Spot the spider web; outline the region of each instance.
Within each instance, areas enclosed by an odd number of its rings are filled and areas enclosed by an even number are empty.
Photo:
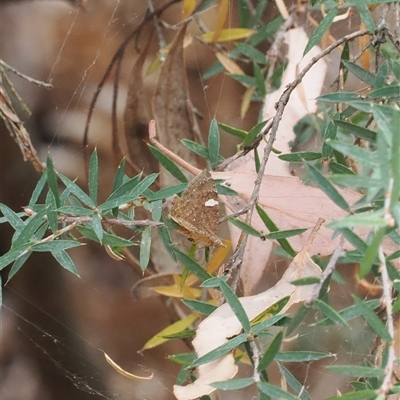
[[[106,267],[102,255],[92,254],[94,263],[98,262],[103,270],[93,266],[77,265],[82,277],[82,287],[74,293],[69,292],[63,293],[64,308],[72,309],[61,317],[54,308],[39,300],[22,286],[12,281],[4,290],[4,306],[0,316],[2,357],[9,357],[8,361],[2,363],[0,398],[4,400],[14,399],[19,394],[24,400],[49,399],[163,399],[173,399],[172,388],[178,369],[175,365],[172,372],[164,361],[163,367],[158,366],[159,359],[175,352],[182,352],[185,346],[158,351],[157,358],[144,354],[142,362],[134,361],[124,368],[138,375],[147,376],[154,371],[155,377],[150,381],[130,381],[117,375],[105,361],[103,351],[109,353],[108,345],[120,357],[131,338],[121,338],[130,334],[133,328],[151,322],[152,318],[142,320],[133,314],[137,310],[125,306],[129,300],[129,290],[136,278],[117,263],[108,260]],[[45,41],[56,35],[62,35],[53,42],[56,49],[44,49],[44,55],[35,57],[47,57],[42,75],[56,85],[65,76],[64,87],[72,84],[73,88],[63,100],[51,93],[47,99],[53,104],[45,108],[47,121],[52,128],[45,138],[46,143],[42,148],[42,155],[50,148],[51,153],[67,160],[59,163],[61,169],[75,162],[80,156],[76,156],[76,146],[81,138],[89,100],[104,68],[116,44],[142,16],[131,7],[132,14],[124,20],[119,12],[128,1],[116,0],[98,4],[105,9],[102,21],[93,21],[95,28],[86,25],[86,32],[93,31],[99,38],[93,48],[90,42],[91,34],[86,44],[84,38],[76,40],[77,36],[85,32],[79,24],[84,12],[53,1],[43,1],[21,6],[12,5],[7,13],[22,19],[25,13],[32,14],[37,5],[45,20],[51,13],[52,6],[56,9],[53,25],[46,33],[41,26],[40,38]],[[360,320],[345,338],[339,328],[301,329],[296,344],[299,349],[311,349],[315,351],[330,351],[334,354],[341,353],[328,361],[332,363],[340,359],[342,364],[362,361],[366,354],[371,354],[372,345],[372,335]],[[313,399],[327,398],[326,386],[315,384],[319,381],[326,385],[327,373],[319,363],[294,366],[291,370],[307,388],[315,386]],[[130,328],[125,331],[115,332],[113,338],[106,340],[101,337],[112,332],[106,325],[113,308],[117,311],[122,307],[128,308],[121,318],[137,318],[137,321],[126,321]],[[104,315],[96,316],[82,313],[78,322],[68,317],[79,309],[80,304],[99,301],[101,297],[107,298],[102,305],[106,310]],[[206,112],[210,118],[224,106],[222,95],[226,79],[223,74],[216,97],[217,101],[212,106],[206,101]],[[55,383],[60,379],[68,381],[57,395],[45,385],[46,380],[42,378],[43,371],[50,371]],[[83,41],[83,52],[86,45],[91,56],[81,60],[79,51],[66,67],[65,61],[72,49],[71,42],[77,43]],[[36,61],[31,66],[29,59],[33,56],[19,50],[27,58],[26,64],[15,61],[15,65],[25,72],[35,71],[41,61]],[[110,110],[110,89],[105,87],[98,107]],[[249,398],[255,394],[238,392],[220,395],[222,399]],[[148,339],[168,322],[165,317],[162,323],[145,331]],[[138,350],[144,343],[142,335],[137,343],[126,348],[132,351],[132,361],[139,358],[131,349]],[[339,303],[346,303],[348,292],[340,288],[335,292]],[[58,271],[55,277],[68,283],[75,278],[62,271]],[[194,60],[200,77],[203,72],[202,61],[193,50]],[[26,95],[32,104],[41,98],[33,88],[33,95]],[[202,95],[207,98],[208,87],[200,78]],[[103,138],[96,136],[96,129],[92,129],[91,141],[96,142]],[[150,313],[163,305],[155,300],[150,309]],[[30,394],[21,390],[21,379],[30,390]],[[22,96],[30,90],[18,83]],[[34,30],[33,24],[24,28],[30,36]],[[105,149],[109,142],[104,140],[98,147]],[[227,115],[227,119],[235,114],[233,106]],[[120,303],[121,292],[125,293],[125,303]],[[67,72],[77,75],[77,79],[68,78]],[[23,269],[14,279],[23,279]],[[39,17],[35,15],[36,27],[40,26]],[[251,375],[251,370],[244,368],[244,374]],[[94,307],[92,312],[99,313],[99,309]],[[41,291],[46,291],[49,287],[42,286]],[[115,326],[120,330],[124,323]],[[116,296],[110,293],[116,289]],[[11,40],[10,36],[1,41]],[[30,190],[24,189],[26,196]],[[96,322],[102,318],[103,324]],[[57,30],[58,22],[62,27]],[[93,294],[92,299],[87,293]]]

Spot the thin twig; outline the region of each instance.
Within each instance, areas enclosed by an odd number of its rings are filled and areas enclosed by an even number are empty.
[[[159,227],[165,225],[161,222],[159,222],[148,220],[125,220],[112,218],[102,217],[102,222],[112,225],[129,226],[144,226]],[[70,223],[79,224],[89,223],[93,221],[92,217],[87,217],[61,216],[58,221]]]
[[[37,80],[24,74],[20,72],[16,69],[12,67],[2,60],[0,58],[0,64],[3,68],[8,70],[12,72],[18,76],[28,81],[29,82],[45,88],[50,89],[54,87],[51,83],[47,83],[39,80]]]
[[[315,285],[315,287],[311,296],[307,303],[311,303],[316,299],[318,298],[323,285],[325,282],[333,272],[335,268],[336,264],[338,260],[341,256],[343,252],[344,238],[342,235],[338,246],[336,248],[330,259],[328,264],[323,272],[319,283]]]
[[[249,344],[252,351],[252,359],[254,364],[253,367],[253,378],[256,383],[260,382],[260,375],[258,371],[259,364],[260,360],[260,355],[259,350],[254,340],[249,340]]]
[[[392,377],[394,369],[394,365],[396,360],[394,335],[395,337],[392,304],[392,282],[389,277],[385,257],[382,246],[380,244],[378,251],[378,256],[380,263],[380,270],[382,278],[382,285],[383,291],[381,301],[386,309],[386,323],[388,332],[391,338],[391,342],[388,343],[387,362],[385,366],[385,377],[378,391],[378,395],[386,395],[392,387]],[[384,218],[389,227],[394,225],[394,219],[390,211],[391,200],[393,188],[393,178],[391,177],[389,181],[389,185],[387,193],[385,194],[384,209]]]

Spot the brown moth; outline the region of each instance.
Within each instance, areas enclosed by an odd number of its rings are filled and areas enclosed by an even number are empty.
[[[218,196],[215,183],[208,170],[205,169],[191,181],[180,197],[174,196],[172,203],[170,214],[170,218],[176,222],[179,226],[178,231],[196,244],[203,244],[207,246],[225,246],[222,242],[216,235],[219,223],[219,207]]]

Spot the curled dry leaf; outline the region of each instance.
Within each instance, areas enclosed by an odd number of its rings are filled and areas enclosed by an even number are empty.
[[[107,362],[109,364],[119,373],[123,376],[129,379],[140,380],[150,380],[153,378],[154,374],[155,373],[151,373],[151,375],[146,377],[143,377],[132,374],[122,368],[117,364],[104,352],[104,355]]]
[[[308,252],[309,241],[304,248],[294,259],[281,279],[276,285],[264,292],[254,296],[243,297],[239,299],[249,319],[252,320],[281,299],[290,296],[290,300],[280,312],[284,313],[294,304],[309,300],[315,285],[301,286],[295,286],[290,283],[298,279],[308,277],[321,277],[321,270],[312,260]],[[241,324],[228,304],[224,304],[200,323],[193,344],[198,357],[202,356],[227,342],[229,338],[239,334],[242,329]],[[209,385],[214,382],[230,379],[236,375],[238,368],[231,353],[214,361],[203,365],[198,368],[198,379],[193,383],[186,386],[174,385],[174,394],[178,400],[191,400],[208,394],[216,389]]]
[[[129,81],[128,92],[124,115],[125,138],[128,151],[129,159],[134,161],[136,168],[136,173],[143,169],[148,172],[156,170],[156,163],[148,148],[144,143],[144,139],[147,139],[147,125],[151,115],[151,110],[149,106],[149,97],[145,90],[143,79],[143,68],[147,55],[149,44],[151,39],[140,54],[133,66]]]
[[[196,155],[181,144],[180,140],[184,138],[193,140],[194,138],[192,127],[193,125],[191,115],[188,109],[189,102],[183,44],[186,30],[186,23],[180,28],[172,43],[164,64],[161,69],[152,103],[154,118],[156,120],[158,137],[160,142],[166,147],[174,150],[175,154],[191,163],[193,166],[197,164]],[[165,187],[174,183],[168,174],[162,169],[160,173],[161,187]]]

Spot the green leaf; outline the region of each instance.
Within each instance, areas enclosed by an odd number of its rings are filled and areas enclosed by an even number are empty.
[[[320,101],[338,103],[347,102],[351,102],[356,100],[360,100],[360,95],[357,94],[352,92],[334,92],[336,93],[331,93],[324,95],[318,97],[317,100]],[[365,103],[363,102],[358,102],[363,105]],[[353,102],[352,105],[354,106]]]
[[[190,150],[201,157],[208,160],[209,154],[208,148],[200,144],[195,142],[188,139],[181,139],[181,143]],[[218,163],[219,163],[225,160],[224,159],[220,154],[218,157]]]
[[[307,169],[324,192],[335,204],[347,212],[350,209],[346,201],[343,197],[331,183],[313,166],[311,164],[305,163]]]
[[[343,326],[349,328],[349,326],[344,318],[335,310],[328,304],[325,302],[319,299],[314,299],[314,303],[327,318],[331,320],[335,323]]]
[[[199,264],[184,253],[178,250],[179,249],[174,249],[175,255],[178,261],[185,267],[194,275],[202,281],[212,278],[212,276],[199,265]]]
[[[165,248],[173,261],[177,261],[175,253],[175,250],[172,245],[172,241],[168,230],[165,226],[158,228],[158,232]]]
[[[29,244],[25,244],[17,247],[14,247],[9,251],[1,256],[0,257],[0,270],[4,269],[6,267],[13,262],[19,258],[22,254],[29,246]]]
[[[140,248],[140,266],[143,272],[146,269],[150,260],[151,242],[151,228],[152,227],[148,226],[143,230],[142,234]]]
[[[400,98],[400,86],[396,85],[392,85],[394,86],[388,86],[382,87],[373,91],[368,94],[368,98],[373,99],[396,99]]]
[[[220,346],[213,350],[198,358],[193,362],[191,366],[192,368],[197,367],[201,365],[206,364],[219,358],[227,354],[240,345],[248,340],[248,333],[243,333],[236,336]]]
[[[91,155],[89,165],[89,185],[88,183],[89,191],[89,195],[94,204],[98,203],[97,202],[98,188],[98,160],[97,149],[95,149]]]
[[[72,181],[61,173],[58,174],[60,178],[64,184],[79,201],[80,201],[91,208],[95,208],[95,204],[92,200],[76,183]]]
[[[269,327],[272,326],[278,322],[285,317],[285,314],[278,314],[264,320],[261,322],[254,324],[255,319],[251,320],[252,325],[252,329],[251,331],[255,337],[256,336],[259,335]],[[263,313],[261,313],[261,316],[263,316]]]
[[[348,321],[358,317],[361,315],[361,311],[359,307],[356,305],[352,305],[338,312],[344,320]],[[369,300],[364,302],[365,305],[372,310],[380,306],[380,301],[378,300]],[[324,319],[319,321],[314,324],[315,325],[330,325],[334,322],[333,321],[327,318]]]
[[[335,139],[337,134],[337,128],[334,124],[333,121],[329,121],[324,132],[323,138],[323,142],[321,154],[323,158],[327,158],[331,157],[332,153],[332,149],[327,142],[330,140]]]
[[[259,363],[257,370],[260,372],[267,368],[269,364],[273,361],[275,357],[278,353],[283,339],[283,333],[281,330],[274,338],[266,351],[262,357]]]
[[[257,45],[261,42],[272,36],[278,31],[281,26],[283,19],[281,15],[279,15],[279,16],[257,29],[257,32],[249,39],[248,43],[253,46]]]
[[[56,251],[65,250],[76,247],[81,246],[82,244],[76,241],[72,240],[63,240],[57,239],[59,240],[55,240],[48,242],[43,242],[35,244],[32,244],[31,247],[32,251],[41,252],[49,252]]]
[[[56,205],[53,193],[50,190],[47,194],[46,201],[46,213],[47,219],[49,223],[50,228],[54,234],[58,229],[58,221],[57,216]]]
[[[151,212],[153,221],[158,222],[161,220],[162,214],[163,203],[161,199],[152,202],[151,206]]]
[[[30,199],[28,206],[28,208],[32,208],[36,203],[47,181],[47,172],[45,171],[42,175],[37,183],[35,188]]]
[[[254,382],[253,378],[240,378],[238,379],[234,379],[212,383],[211,386],[221,390],[236,390],[244,388],[249,386],[254,383]]]
[[[360,264],[359,273],[360,278],[365,277],[370,271],[372,267],[377,260],[378,250],[381,243],[386,232],[386,228],[380,228],[375,234],[373,239],[366,249],[363,260]]]
[[[320,282],[320,278],[311,276],[308,277],[302,278],[301,278],[291,281],[290,283],[295,286],[305,286],[312,285],[316,284]]]
[[[218,308],[218,307],[212,304],[203,302],[202,301],[185,299],[181,301],[185,304],[185,305],[191,309],[204,315],[209,315]]]
[[[103,237],[104,233],[102,225],[101,216],[99,215],[100,214],[96,212],[92,214],[92,226],[93,230],[97,237],[100,244],[102,244]]]
[[[253,69],[256,82],[256,86],[261,96],[265,97],[266,93],[266,89],[265,80],[263,73],[257,63],[253,62]]]
[[[218,123],[218,126],[223,130],[226,132],[231,134],[232,135],[240,138],[243,139],[247,136],[248,132],[230,126],[222,123]],[[184,138],[182,141],[185,140]],[[240,44],[242,44],[241,42]]]
[[[155,201],[161,200],[174,195],[180,193],[184,191],[188,184],[186,183],[182,183],[177,185],[167,187],[151,194],[147,196],[147,199],[152,202]]]
[[[290,336],[300,324],[302,324],[306,317],[310,309],[311,308],[307,305],[302,304],[299,309],[289,323],[286,330],[286,336]]]
[[[52,250],[51,253],[56,260],[62,267],[76,275],[79,276],[79,275],[73,262],[69,255],[63,250]]]
[[[250,235],[257,237],[261,237],[261,233],[254,228],[249,225],[240,219],[235,217],[228,216],[228,220],[234,225],[240,229],[244,232]]]
[[[380,368],[363,366],[353,365],[333,365],[329,366],[326,366],[327,369],[336,373],[350,376],[355,377],[376,378],[380,379],[384,377],[385,373],[384,369]]]
[[[327,400],[366,400],[371,399],[376,397],[377,395],[376,391],[371,389],[367,389],[369,390],[363,390],[355,392],[347,393],[343,395],[332,397]]]
[[[390,202],[390,208],[393,214],[398,216],[400,213],[398,207],[398,201],[400,190],[400,173],[399,175],[400,167],[400,136],[398,133],[400,129],[400,112],[393,109],[392,114],[393,114],[393,118],[392,122],[393,126],[393,132],[392,139],[390,167],[391,167],[391,175],[393,180],[393,184]],[[399,225],[399,217],[397,217],[397,222]]]
[[[119,188],[123,183],[124,174],[126,161],[125,157],[124,157],[119,164],[118,168],[117,169],[113,185],[112,192],[113,192]]]
[[[265,53],[262,52],[256,48],[246,43],[238,42],[236,45],[236,47],[239,52],[255,62],[256,62],[260,64],[265,64],[267,61]]]
[[[275,224],[270,218],[264,209],[257,204],[256,207],[258,213],[263,222],[268,229],[271,233],[279,231],[278,227]],[[278,242],[286,253],[292,257],[293,257],[297,254],[296,253],[286,239],[277,239]]]
[[[356,6],[362,20],[370,33],[373,34],[375,31],[375,24],[372,16],[366,4],[359,4]]]
[[[348,144],[341,141],[328,141],[329,146],[338,151],[344,154],[353,158],[357,161],[365,165],[370,166],[375,166],[376,162],[371,151],[359,147],[353,144]]]
[[[45,217],[47,209],[43,209],[43,210],[32,216],[25,221],[25,226],[23,230],[18,234],[13,242],[13,248],[18,247],[25,244],[29,242],[33,239],[36,239],[35,234],[39,228],[43,226],[47,226],[47,221]]]
[[[228,277],[226,276],[221,276],[219,277],[213,277],[208,279],[201,283],[200,287],[205,288],[220,288],[220,280],[228,281]]]
[[[348,132],[361,139],[366,140],[372,143],[376,143],[376,132],[370,130],[361,126],[344,121],[336,119],[332,121],[334,124],[342,129],[347,132]]]
[[[120,197],[115,194],[121,189],[121,191],[123,187],[121,187],[115,192],[111,195],[107,201],[99,206],[98,207],[99,212],[103,212],[119,206],[128,202],[136,199],[151,186],[158,177],[158,173],[153,173],[146,177],[127,193]],[[122,186],[124,186],[130,182],[128,182]]]
[[[369,307],[365,305],[363,301],[359,299],[356,295],[352,295],[354,302],[358,306],[361,313],[365,320],[375,333],[380,336],[383,340],[391,343],[392,339],[387,329],[379,317]]]
[[[103,232],[103,237],[102,244],[107,245],[113,247],[126,247],[134,245],[130,240],[125,239],[109,233]],[[96,242],[100,242],[97,236],[94,232],[92,227],[82,225],[75,227],[81,234],[87,238]]]
[[[342,61],[345,66],[351,73],[364,82],[371,86],[375,86],[375,75],[355,64],[344,60]]]
[[[129,179],[124,182],[123,177],[120,183],[120,186],[116,187],[107,199],[107,201],[118,199],[118,198],[128,196],[136,187],[139,183],[142,176],[142,173],[141,173]],[[116,185],[116,182],[113,184]],[[120,180],[119,178],[118,181]]]
[[[302,229],[297,229],[285,230],[274,232],[264,235],[263,236],[264,238],[272,240],[276,240],[283,239],[291,237],[296,236],[303,233],[309,229],[307,228],[300,228]]]
[[[275,358],[276,361],[285,362],[303,362],[316,361],[325,358],[334,356],[332,355],[334,354],[320,352],[310,351],[288,351],[284,352],[279,352]]]
[[[351,215],[341,219],[341,220],[331,222],[326,226],[332,229],[338,229],[358,227],[365,227],[377,229],[382,227],[386,227],[387,225],[386,221],[383,218],[383,213],[381,209],[377,212],[364,215],[360,214]]]
[[[30,250],[29,252],[16,259],[16,261],[14,262],[10,271],[8,274],[8,281],[12,279],[15,274],[19,271],[28,259],[32,254],[32,253]]]
[[[18,234],[25,228],[25,224],[21,218],[12,210],[7,206],[1,203],[0,204],[0,210],[3,214],[6,219],[13,228]]]
[[[298,400],[298,398],[287,392],[277,387],[265,382],[258,382],[258,386],[260,390],[261,391],[265,394],[272,397],[272,398],[282,400]]]
[[[254,141],[256,138],[261,132],[269,120],[267,120],[260,123],[259,123],[250,130],[244,140],[241,146],[243,148],[249,147]]]
[[[151,152],[154,156],[167,171],[173,176],[181,182],[188,182],[187,178],[176,164],[167,156],[158,149],[152,145],[148,145]]]
[[[361,176],[352,174],[350,175],[338,174],[334,174],[329,176],[330,180],[338,185],[355,189],[361,189],[380,188],[382,185],[382,180],[373,178],[366,176]]]
[[[251,328],[249,319],[241,303],[236,295],[228,284],[224,280],[220,280],[220,288],[224,296],[226,301],[229,305],[232,310],[235,314],[241,324],[243,328],[244,332],[249,333]]]
[[[322,154],[318,152],[299,151],[301,152],[299,152],[283,154],[279,154],[278,158],[284,161],[291,162],[296,162],[311,161],[315,160],[320,159],[322,158]]]
[[[338,14],[338,8],[334,7],[323,19],[319,24],[312,34],[304,50],[303,55],[304,56],[317,44],[318,44],[327,30],[328,30],[337,14]]]
[[[353,171],[341,164],[331,161],[328,165],[329,169],[335,174],[356,175],[355,174]]]
[[[54,196],[55,201],[58,208],[60,205],[60,200],[58,188],[57,177],[56,173],[54,169],[54,165],[51,157],[49,153],[47,159],[46,164],[47,182],[50,189]]]
[[[218,123],[214,117],[211,121],[209,130],[208,141],[208,158],[211,164],[212,168],[215,168],[218,163],[219,159],[220,143],[220,135],[218,127]]]
[[[281,373],[284,377],[287,383],[298,396],[301,400],[311,400],[311,398],[309,394],[303,385],[291,374],[289,370],[279,363],[278,362],[278,366]]]
[[[346,83],[348,74],[348,70],[343,68],[345,67],[344,66],[343,61],[349,61],[350,57],[350,53],[349,44],[347,41],[343,46],[343,50],[341,54],[341,58],[340,67],[342,69],[344,69],[343,79],[343,83]]]

